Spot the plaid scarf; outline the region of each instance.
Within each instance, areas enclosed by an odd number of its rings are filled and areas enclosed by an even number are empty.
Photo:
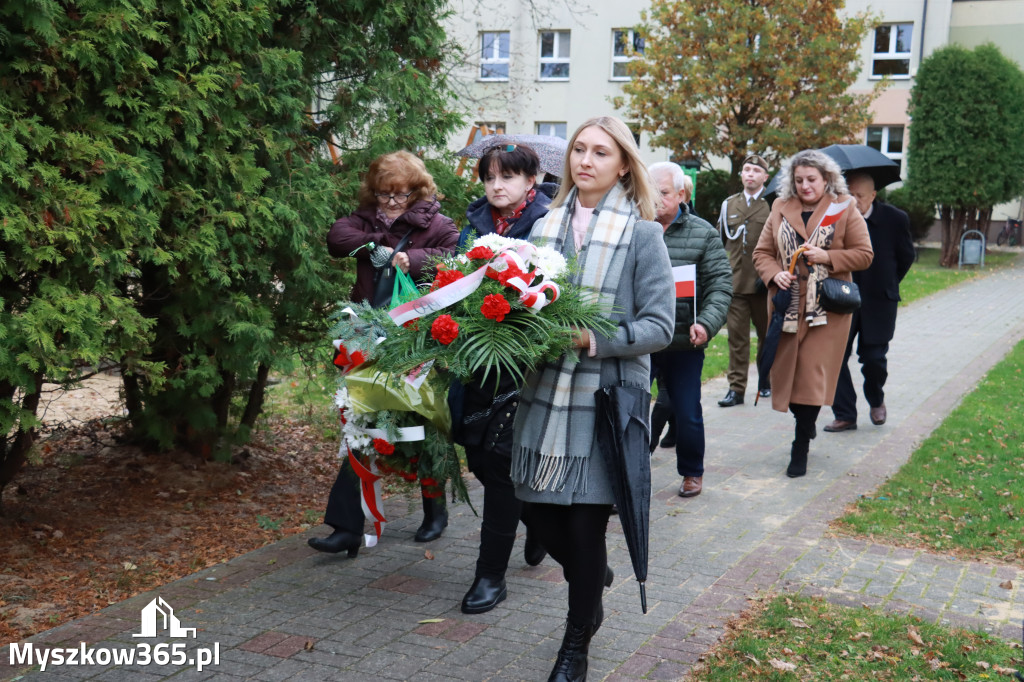
[[[496,233],[502,237],[508,231],[512,223],[518,220],[529,203],[530,203],[536,198],[536,189],[530,189],[523,202],[508,216],[502,216],[497,210],[492,207],[491,213]]]
[[[802,312],[811,326],[827,325],[827,314],[820,304],[819,288],[822,281],[829,276],[826,266],[815,267],[808,264],[807,292],[804,311],[800,310],[800,284],[799,277],[795,277],[790,287],[791,298],[784,317],[782,332],[795,333],[799,330],[799,317]],[[842,205],[833,203],[822,220],[803,244],[828,250],[833,241],[835,233],[835,224],[850,202]],[[798,234],[784,216],[776,236],[776,244],[778,251],[783,257],[783,263],[787,268],[797,250],[801,246]]]
[[[542,367],[532,375],[523,392],[518,414],[526,418],[516,424],[517,435],[512,462],[512,480],[538,491],[562,491],[568,483],[573,491],[586,492],[590,448],[573,447],[581,440],[591,444],[595,420],[595,392],[601,385],[601,361],[580,356],[578,350]],[[534,225],[529,240],[536,244],[551,246],[569,257],[577,255],[578,270],[572,277],[575,283],[595,294],[611,310],[638,216],[622,185],[617,184],[608,192],[595,209],[587,234],[578,254],[574,245],[571,220],[578,190],[573,189],[562,206],[552,210]],[[592,435],[584,439],[572,436],[584,431]]]

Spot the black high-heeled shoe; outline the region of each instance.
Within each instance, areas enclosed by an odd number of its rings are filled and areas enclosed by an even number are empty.
[[[348,558],[355,558],[357,555],[362,542],[362,537],[349,531],[335,530],[332,534],[324,538],[313,537],[308,539],[309,546],[318,551],[332,554],[347,551]]]

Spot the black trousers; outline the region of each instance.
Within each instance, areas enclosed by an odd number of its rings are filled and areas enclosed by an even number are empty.
[[[806,405],[791,403],[789,407],[795,418],[795,437],[792,445],[794,453],[807,453],[809,446],[809,441],[816,436],[816,428],[815,423],[820,412],[821,406],[813,405]]]
[[[857,418],[856,393],[848,363],[851,356],[855,337],[857,338],[857,353],[864,379],[863,389],[865,398],[870,407],[879,407],[884,404],[884,386],[887,379],[887,355],[889,344],[866,344],[858,332],[860,311],[854,312],[854,319],[839,376],[833,404],[833,414],[837,420],[856,422]]]
[[[525,507],[526,517],[531,531],[540,541],[545,549],[563,568],[563,574],[569,586],[568,603],[568,616],[570,621],[578,625],[595,623],[598,608],[603,592],[607,566],[606,531],[612,505],[563,505],[527,503]]]
[[[511,458],[509,454],[481,448],[466,448],[468,468],[484,486],[484,498],[479,553],[476,569],[476,577],[485,577],[497,580],[503,579],[507,570],[519,522],[522,518],[523,504],[515,495],[515,490],[510,476]]]
[[[335,530],[346,531],[359,535],[363,534],[365,522],[365,518],[361,505],[360,482],[349,461],[347,456],[342,463],[338,474],[330,492],[324,516],[324,524],[332,526]]]

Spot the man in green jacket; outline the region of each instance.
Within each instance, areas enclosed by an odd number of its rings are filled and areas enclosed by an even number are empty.
[[[665,230],[664,237],[672,266],[696,265],[695,297],[677,296],[675,329],[672,342],[665,350],[652,355],[652,379],[657,377],[660,392],[667,391],[676,423],[677,472],[684,478],[678,494],[684,498],[701,494],[704,469],[705,439],[701,402],[701,377],[705,347],[725,323],[732,296],[732,270],[718,232],[707,222],[690,214],[685,202],[684,173],[676,163],[664,162],[651,165],[649,170],[662,199],[657,218]]]

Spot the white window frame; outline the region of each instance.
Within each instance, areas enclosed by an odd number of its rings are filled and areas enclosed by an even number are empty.
[[[480,60],[477,80],[488,82],[504,82],[509,80],[511,45],[510,31],[480,31]],[[485,68],[503,65],[505,68],[506,76],[483,76]],[[485,38],[489,35],[494,36],[491,54],[485,53]],[[507,43],[506,57],[501,57],[501,36],[505,36]]]
[[[535,121],[535,132],[539,135],[547,135],[567,139],[567,122],[563,121]],[[558,127],[561,126],[561,135],[558,134]]]
[[[615,68],[617,64],[626,64],[636,59],[643,54],[643,39],[640,37],[641,45],[639,50],[636,50],[636,43],[638,37],[633,29],[625,28],[612,29],[611,38],[611,63],[609,80],[614,81],[628,81],[632,79],[630,75],[619,76],[615,75]],[[616,34],[624,32],[627,34],[627,45],[631,46],[636,52],[626,55],[616,55]]]
[[[571,31],[567,30],[553,30],[538,31],[538,81],[569,81],[571,73]],[[553,77],[544,75],[544,66],[565,64],[570,75]],[[548,57],[543,56],[542,48],[544,34],[553,34],[553,45],[552,56]],[[569,42],[567,51],[569,55],[562,57],[558,57],[563,39]]]
[[[899,22],[884,24],[875,28],[871,35],[872,54],[869,75],[869,79],[877,80],[886,77],[896,80],[902,80],[911,78],[911,66],[914,26],[913,22]],[[905,60],[907,64],[907,72],[903,74],[875,74],[875,63],[880,60]],[[905,51],[896,51],[897,38],[899,34],[899,27],[909,26],[910,34]],[[889,43],[887,50],[882,52],[877,51],[878,31],[884,28],[890,28]]]
[[[865,144],[868,143],[869,135],[872,130],[881,130],[881,137],[880,152],[888,158],[897,162],[902,162],[905,152],[905,133],[906,129],[905,125],[894,124],[890,125],[869,125],[865,131]],[[892,137],[892,132],[898,128],[901,152],[889,152],[889,144]]]

